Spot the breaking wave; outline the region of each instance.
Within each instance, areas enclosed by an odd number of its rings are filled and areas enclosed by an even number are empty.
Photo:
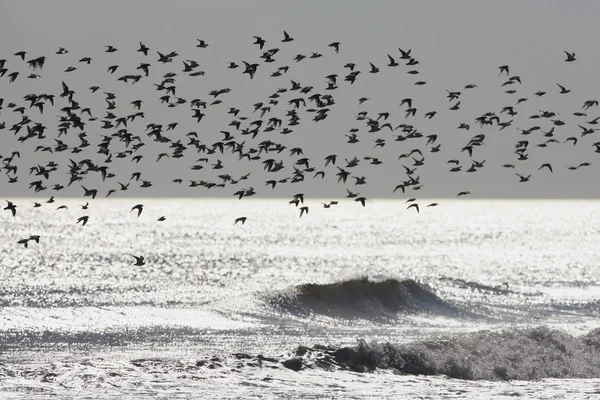
[[[596,329],[583,336],[573,336],[561,331],[542,326],[533,328],[510,330],[499,332],[479,332],[456,337],[404,344],[380,343],[375,342],[368,344],[361,339],[356,347],[330,348],[319,346],[315,348],[299,347],[294,356],[302,360],[302,366],[330,369],[340,368],[361,372],[369,372],[378,369],[392,369],[399,373],[415,375],[445,375],[452,378],[471,380],[537,380],[547,378],[600,378],[600,329]]]
[[[288,356],[275,358],[238,353],[231,355],[236,359],[247,360],[246,367],[267,366],[288,368],[298,372],[308,369],[331,371],[374,372],[378,370],[388,370],[397,374],[416,375],[444,375],[452,378],[466,380],[518,380],[531,381],[550,378],[589,379],[600,378],[600,329],[595,329],[582,336],[573,336],[563,331],[541,326],[495,332],[481,331],[461,336],[401,344],[358,341],[358,346],[337,348],[329,346],[316,345],[312,347],[300,346]],[[198,362],[202,365],[210,365],[209,360]],[[227,362],[222,357],[219,362]]]
[[[431,290],[413,280],[403,280],[389,279],[382,281],[373,281],[366,278],[362,278],[327,284],[303,284],[292,288],[286,291],[267,296],[266,300],[269,305],[281,311],[301,316],[308,316],[316,314],[332,317],[351,319],[358,318],[395,318],[400,315],[417,314],[431,314],[454,317],[467,315],[455,306],[442,300]]]

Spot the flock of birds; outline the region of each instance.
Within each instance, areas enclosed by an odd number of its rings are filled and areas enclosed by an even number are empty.
[[[369,200],[357,191],[366,182],[366,177],[356,173],[360,164],[380,165],[383,161],[375,156],[346,158],[342,164],[335,153],[320,161],[307,158],[301,147],[288,148],[267,133],[290,135],[308,114],[315,124],[327,118],[336,104],[334,94],[341,84],[352,85],[364,74],[377,74],[384,68],[406,67],[406,74],[419,77],[418,62],[410,50],[399,49],[398,55],[388,54],[386,67],[370,63],[364,72],[356,63],[339,63],[340,71],[325,75],[325,87],[305,86],[293,80],[247,110],[222,106],[231,118],[222,139],[213,143],[205,143],[202,135],[194,131],[182,135],[177,129],[179,123],[147,123],[144,134],[137,134],[131,130],[135,122],[146,119],[141,98],[130,102],[130,111],[119,105],[117,95],[92,85],[88,90],[95,96],[103,96],[106,105],[104,115],[79,102],[77,94],[65,78],[57,81],[60,93],[30,93],[14,103],[0,97],[0,115],[16,115],[21,119],[8,128],[20,143],[35,142],[34,152],[50,157],[59,153],[68,154],[69,162],[62,165],[53,160],[41,164],[36,156],[34,164],[27,166],[29,175],[34,177],[28,186],[35,194],[49,190],[57,193],[72,185],[80,185],[83,197],[95,199],[101,192],[85,182],[93,174],[106,183],[114,182],[105,197],[127,190],[133,184],[143,188],[153,187],[153,182],[139,171],[122,178],[119,168],[110,168],[114,160],[121,159],[135,165],[145,157],[159,162],[165,158],[195,160],[189,169],[198,173],[205,168],[217,171],[219,179],[189,180],[189,187],[219,188],[234,187],[249,179],[250,173],[241,175],[220,173],[226,166],[221,159],[226,151],[243,163],[262,164],[263,171],[272,178],[263,182],[267,188],[304,182],[306,178],[321,179],[331,175],[345,190],[344,195],[364,207]],[[226,101],[233,89],[223,88],[208,91],[208,100],[178,98],[176,80],[179,74],[196,77],[205,75],[197,61],[184,59],[175,51],[161,53],[140,42],[138,52],[144,61],[134,70],[118,77],[121,66],[117,64],[107,66],[107,73],[117,81],[135,84],[151,79],[156,63],[174,67],[172,71],[161,76],[154,84],[161,105],[168,108],[189,107],[191,120],[200,125],[208,113]],[[355,115],[365,132],[384,135],[374,140],[374,151],[387,145],[390,138],[386,133],[393,134],[395,142],[416,143],[411,150],[399,155],[406,178],[389,190],[412,195],[424,186],[417,172],[425,163],[426,154],[441,152],[437,134],[424,135],[411,121],[416,117],[418,110],[412,98],[403,98],[399,104],[406,120],[394,127],[389,121],[390,113],[385,111],[373,116],[364,110]],[[523,138],[515,144],[516,163],[528,159],[529,140],[524,137],[539,132],[545,140],[535,146],[542,148],[563,142],[576,145],[580,138],[594,133],[600,117],[587,120],[587,110],[598,105],[598,100],[587,100],[574,115],[582,119],[580,136],[571,136],[560,142],[555,135],[555,129],[565,124],[557,112],[542,110],[529,118],[549,121],[551,128],[545,131],[539,125],[519,130]],[[30,57],[26,51],[19,51],[9,60],[0,58],[0,78],[12,84],[22,79],[39,79],[47,60],[45,56]],[[266,49],[268,41],[255,35],[253,43],[260,53],[260,62],[233,61],[226,68],[239,71],[252,80],[272,63],[276,63],[281,46],[289,46],[295,39],[285,32],[272,49]],[[523,97],[495,112],[491,111],[459,125],[458,129],[495,127],[501,131],[510,127],[520,104],[529,99]],[[475,172],[485,167],[485,160],[478,161],[473,158],[477,148],[485,144],[486,134],[480,133],[473,136],[460,150],[469,156],[470,167],[464,169],[458,158],[446,161],[450,172]],[[18,164],[22,154],[18,150],[5,148],[0,156],[0,167],[5,173],[8,184],[16,184],[23,175]],[[512,74],[509,65],[501,65],[498,72],[507,79],[501,84],[507,95],[515,95],[522,78]],[[325,46],[327,53],[298,54],[293,60],[295,64],[327,56],[337,57],[343,47],[338,41]],[[447,91],[448,111],[460,110],[462,91],[477,90],[477,84],[468,84],[461,90]],[[58,124],[50,128],[30,118],[31,114],[41,115],[50,108],[59,109]],[[295,193],[288,203],[298,208],[300,217],[310,212],[302,193]],[[97,61],[86,55],[74,66],[69,66],[63,71],[68,74]],[[254,187],[242,188],[237,187],[231,193],[240,199],[257,195]],[[348,146],[360,142],[361,129],[354,127],[345,135]],[[104,49],[109,60],[118,61],[119,48],[108,45]],[[291,67],[283,64],[271,72],[269,77],[283,77]],[[145,153],[149,140],[164,150],[157,154]],[[415,196],[406,201],[408,209],[421,212]],[[50,60],[53,64],[70,51],[61,47]],[[39,243],[40,235],[34,235],[17,242],[25,247],[32,241]],[[5,210],[17,216],[17,204],[7,200]],[[144,210],[144,204],[136,204],[130,209],[139,217]],[[84,214],[75,223],[85,226],[91,218]],[[565,52],[567,63],[576,62],[575,53]],[[568,95],[570,90],[558,84],[558,95]],[[520,182],[528,182],[532,176],[516,173]],[[422,112],[426,119],[436,118],[437,111]],[[199,39],[196,47],[204,50],[210,44]],[[568,169],[576,169],[592,165],[588,160]],[[338,205],[338,200],[321,204],[325,209]],[[144,256],[134,256],[136,265],[144,265]],[[233,224],[244,224],[248,218],[240,215]],[[183,185],[185,179],[174,177],[172,185]],[[553,172],[551,163],[543,163],[538,167]],[[61,179],[56,172],[65,168],[67,178]],[[359,105],[369,101],[366,96],[356,99]],[[515,169],[515,163],[506,163],[502,168]],[[275,111],[282,106],[285,110],[284,118]],[[288,151],[290,158],[286,163],[283,159],[283,151]],[[456,196],[469,196],[470,192],[463,189]],[[600,141],[591,145],[600,154]],[[426,81],[416,80],[414,86],[427,85]],[[539,90],[534,95],[540,98],[548,93]],[[0,132],[8,127],[0,118]],[[92,161],[92,152],[103,161]],[[29,74],[22,71],[23,64],[29,67]],[[32,207],[42,207],[42,203],[36,201]],[[428,203],[426,207],[436,207],[439,203]],[[46,203],[55,203],[52,195]],[[87,211],[89,202],[80,207]],[[154,53],[159,59],[150,62]]]

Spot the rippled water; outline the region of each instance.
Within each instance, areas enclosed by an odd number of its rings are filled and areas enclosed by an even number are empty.
[[[20,199],[17,218],[0,213],[0,397],[58,396],[67,397],[260,398],[397,398],[402,395],[423,398],[479,398],[523,396],[529,398],[590,398],[600,395],[600,274],[600,201],[442,201],[440,207],[422,209],[420,215],[406,210],[402,201],[371,201],[365,209],[350,201],[325,210],[318,201],[307,201],[311,214],[298,219],[299,211],[284,200],[98,200],[82,211],[80,201],[66,200],[34,209],[30,199]],[[39,233],[41,241],[24,248],[15,242]],[[138,202],[146,206],[139,219],[129,209]],[[144,255],[147,265],[135,267],[133,255]],[[74,223],[83,214],[91,217],[85,228]],[[238,216],[249,217],[245,225],[232,225]],[[69,210],[55,210],[64,203]]]

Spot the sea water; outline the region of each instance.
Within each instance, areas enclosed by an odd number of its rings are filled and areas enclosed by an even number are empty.
[[[0,398],[348,398],[600,398],[600,201],[516,200],[436,200],[440,206],[407,210],[403,201],[368,200],[366,208],[346,199],[326,210],[318,200],[306,199],[310,212],[299,219],[300,210],[283,199],[258,200],[126,199],[93,201],[87,211],[80,208],[81,200],[62,200],[34,209],[32,199],[12,199],[19,206],[16,219],[6,211],[0,215]],[[25,248],[16,241],[38,234],[42,238]],[[130,207],[143,202],[144,212],[139,217]],[[86,227],[75,223],[83,215],[91,216]],[[133,255],[145,257],[146,265],[136,266]],[[244,225],[233,223],[240,215],[248,218]],[[69,209],[55,210],[64,203]]]

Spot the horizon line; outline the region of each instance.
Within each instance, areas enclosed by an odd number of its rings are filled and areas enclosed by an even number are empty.
[[[53,197],[57,199],[74,200],[78,199],[88,201],[113,200],[145,199],[168,200],[235,200],[242,201],[234,196],[202,196],[198,197],[192,196],[139,196],[105,197],[93,199],[87,197],[77,196],[64,196],[53,195],[49,196],[5,196],[3,198],[20,199],[33,199],[38,200]],[[438,197],[425,196],[425,197],[413,197],[417,200],[443,200],[470,201],[475,200],[480,201],[484,200],[491,201],[591,201],[600,201],[600,196],[596,197],[486,197],[482,196]],[[407,196],[403,197],[368,197],[366,202],[373,201],[404,201],[412,197]],[[258,197],[252,196],[242,198],[246,201],[271,200],[289,200],[294,195],[287,197]],[[314,197],[306,196],[307,200],[350,200],[353,198],[343,197]]]

